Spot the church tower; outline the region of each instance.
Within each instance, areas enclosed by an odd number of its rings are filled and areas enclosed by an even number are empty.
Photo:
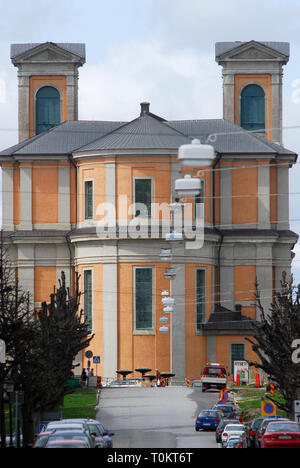
[[[216,62],[223,67],[223,118],[240,126],[246,130],[259,134],[276,143],[282,144],[282,86],[283,66],[289,61],[289,43],[283,42],[258,42],[253,40],[248,42],[216,42]]]
[[[19,134],[19,142],[45,131],[64,121],[78,119],[78,68],[85,63],[85,45],[73,43],[59,43],[48,42],[36,44],[12,44],[11,49],[11,61],[18,68],[19,106],[18,114]]]

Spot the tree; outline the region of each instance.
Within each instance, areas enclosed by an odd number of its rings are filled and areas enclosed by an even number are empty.
[[[4,403],[4,382],[7,377],[18,373],[18,362],[12,357],[17,346],[21,354],[24,350],[22,345],[32,341],[34,333],[34,323],[32,311],[29,306],[29,295],[19,287],[19,285],[15,269],[10,263],[6,250],[4,247],[2,235],[1,237],[0,248],[0,339],[4,340],[6,347],[6,354],[7,358],[5,364],[0,364],[0,425],[1,447],[5,449],[5,426]]]
[[[300,364],[295,363],[292,358],[293,350],[292,346],[294,341],[300,339],[300,284],[297,291],[293,285],[293,276],[288,280],[286,272],[283,272],[281,284],[281,291],[276,293],[273,298],[268,313],[264,310],[261,302],[258,283],[256,283],[256,300],[261,316],[261,321],[256,322],[254,325],[253,339],[246,338],[252,344],[252,348],[259,357],[259,363],[250,363],[257,368],[262,369],[279,388],[285,400],[284,404],[276,402],[279,408],[287,412],[289,417],[293,417],[293,401],[300,399]]]
[[[76,273],[76,289],[74,297],[71,297],[69,291],[66,287],[64,271],[62,273],[58,289],[51,294],[49,303],[44,302],[40,311],[36,311],[36,328],[34,338],[28,345],[25,356],[15,355],[20,365],[17,381],[25,393],[24,405],[22,407],[23,431],[23,441],[24,447],[33,442],[34,433],[34,415],[49,408],[59,405],[67,391],[66,382],[72,374],[74,359],[78,353],[89,345],[94,336],[89,336],[88,325],[83,317],[83,312],[80,308],[81,293],[79,291],[79,277]]]

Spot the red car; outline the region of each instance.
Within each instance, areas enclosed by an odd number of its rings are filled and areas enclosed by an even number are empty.
[[[60,448],[64,448],[69,449],[67,448],[72,448],[79,449],[77,448],[84,449],[89,449],[88,445],[85,441],[81,440],[58,440],[54,441],[48,442],[45,448],[47,449],[50,448],[56,448],[54,449]]]
[[[261,444],[261,448],[300,448],[300,425],[293,421],[283,421],[277,420],[269,423],[262,437]]]

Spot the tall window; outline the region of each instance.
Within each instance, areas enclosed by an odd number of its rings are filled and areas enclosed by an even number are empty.
[[[135,268],[135,330],[152,329],[153,327],[153,269],[148,267],[149,268]]]
[[[259,86],[254,84],[250,84],[244,88],[241,94],[241,127],[247,130],[258,131],[265,129],[265,95],[264,90]]]
[[[85,181],[84,184],[84,191],[85,211],[85,218],[86,220],[91,219],[93,219],[93,204],[94,206],[93,200],[94,196],[93,191],[94,193],[93,186],[93,181]]]
[[[43,132],[48,130],[54,126],[58,125],[61,121],[60,96],[58,90],[50,86],[45,86],[38,91],[36,95],[36,134]]]
[[[134,194],[135,212],[135,216],[151,217],[152,210],[151,206],[152,200],[152,178],[134,178]]]
[[[201,269],[197,269],[196,272],[196,330],[200,332],[202,324],[205,322],[206,314],[206,310],[205,303],[206,299],[205,288],[206,284],[205,279],[205,270]]]
[[[241,361],[245,360],[245,344],[241,343],[232,343],[231,346],[231,372],[233,375],[234,369],[234,361]]]
[[[91,334],[93,327],[93,303],[92,274],[92,270],[84,270],[84,316],[87,322],[89,331]]]

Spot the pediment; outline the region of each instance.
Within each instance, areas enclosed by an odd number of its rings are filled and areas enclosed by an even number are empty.
[[[40,62],[47,62],[51,61],[64,62],[83,62],[83,58],[61,47],[51,42],[46,42],[48,43],[41,44],[27,50],[12,59],[13,63]]]
[[[257,60],[280,61],[285,61],[289,58],[282,53],[266,45],[259,42],[253,41],[249,41],[251,42],[241,44],[226,52],[222,54],[219,58],[222,60],[230,61],[231,60],[250,60],[254,61]]]
[[[232,54],[229,58],[240,59],[250,59],[269,60],[273,60],[277,58],[278,56],[266,52],[253,46],[252,46],[241,52],[236,54]]]

